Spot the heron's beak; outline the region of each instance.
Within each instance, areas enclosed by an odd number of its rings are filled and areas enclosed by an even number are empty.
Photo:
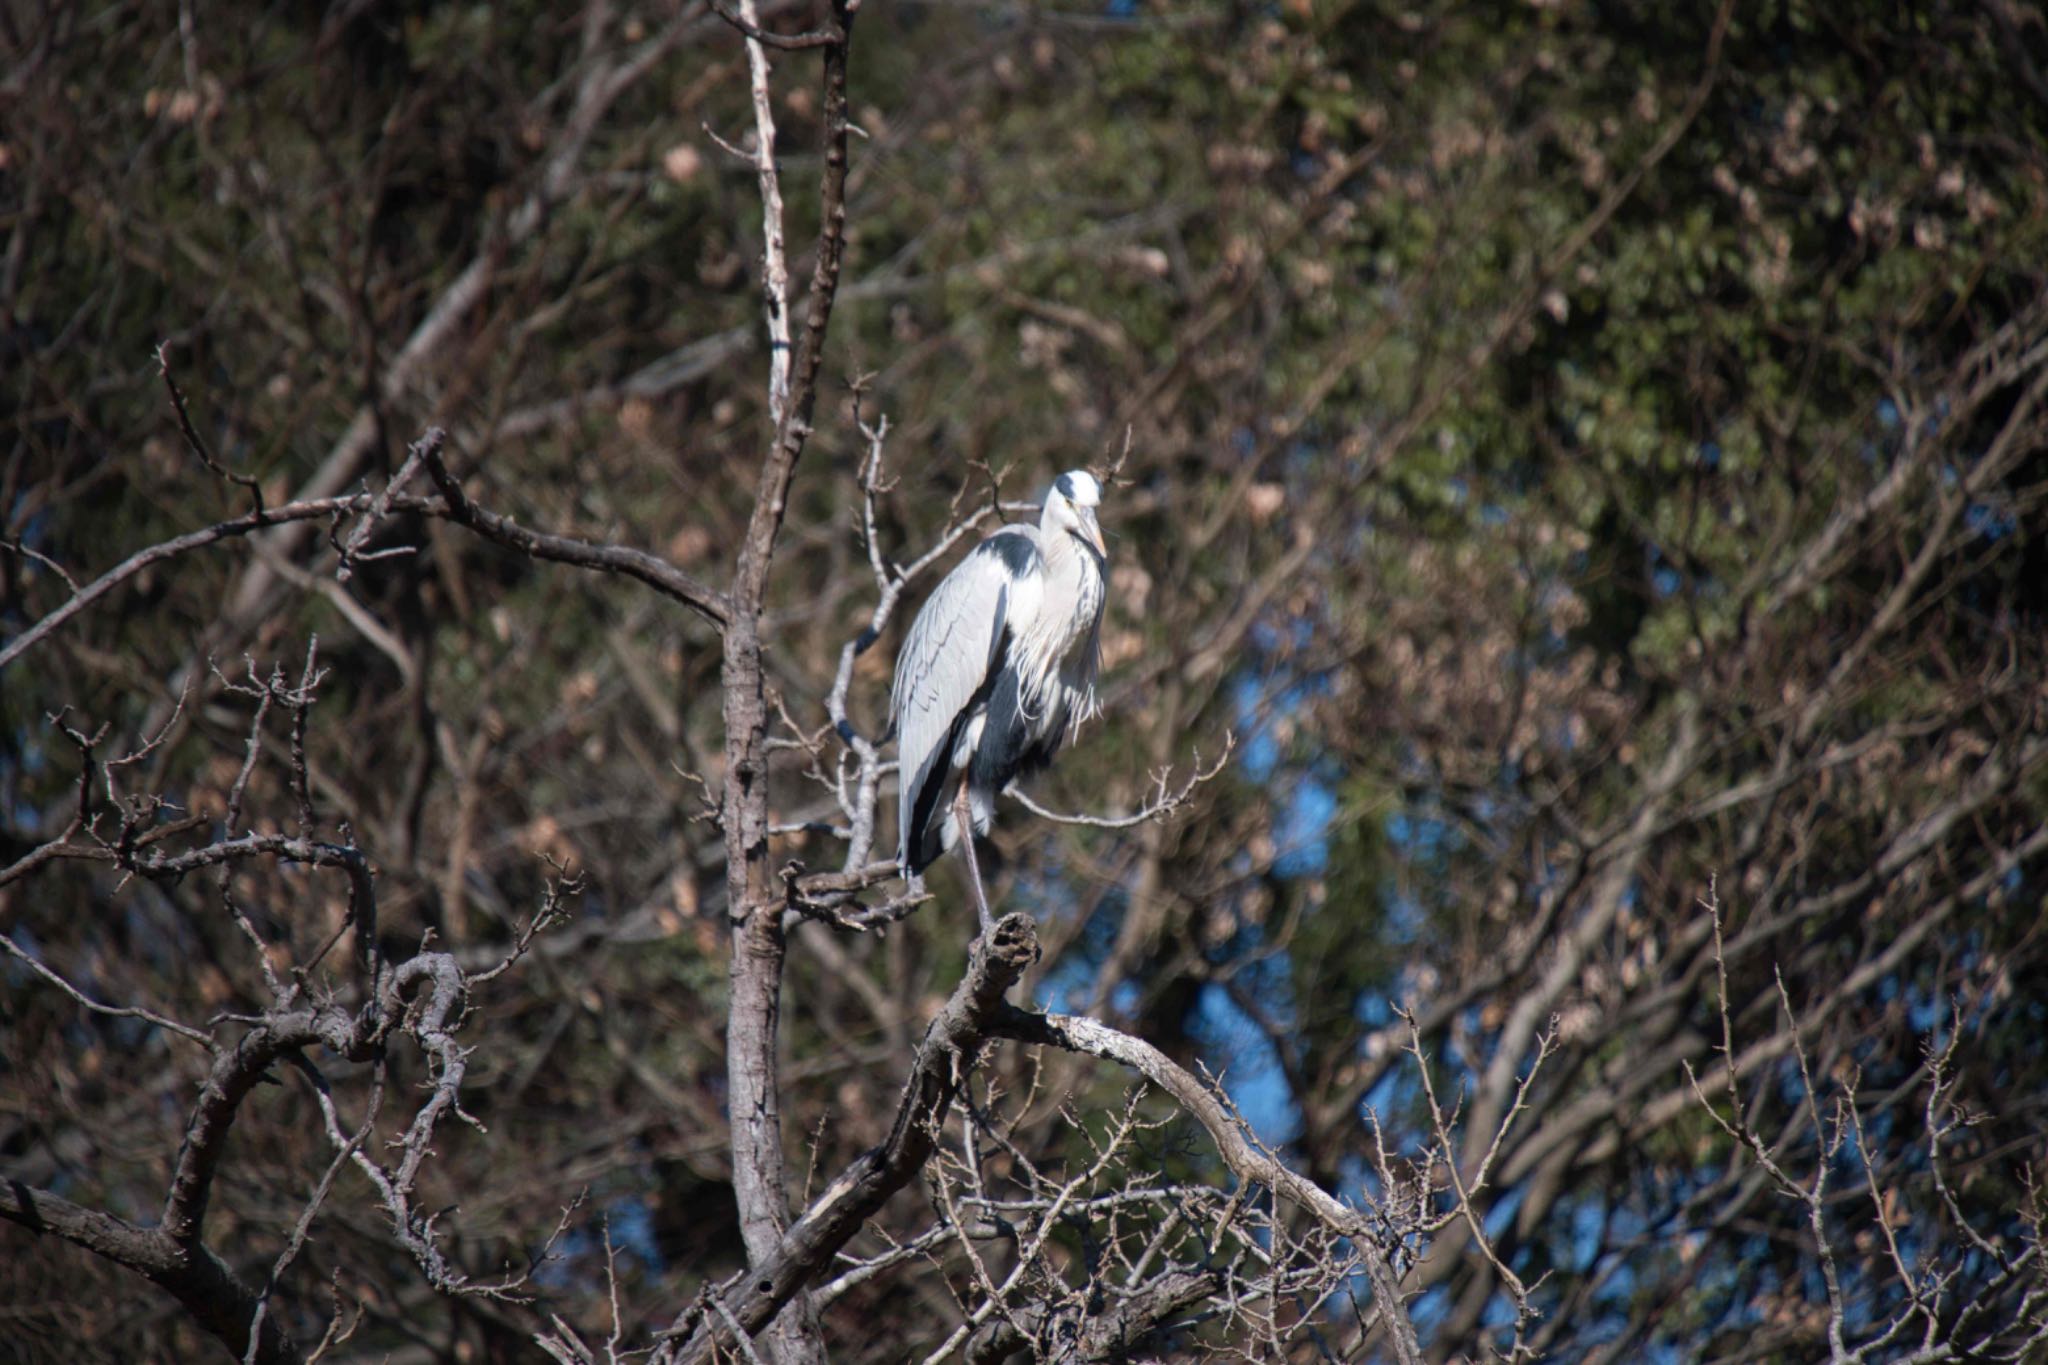
[[[1093,546],[1098,554],[1106,559],[1106,547],[1095,509],[1076,507],[1076,511],[1083,535]]]

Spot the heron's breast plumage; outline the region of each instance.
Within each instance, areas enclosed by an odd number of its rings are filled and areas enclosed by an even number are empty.
[[[1043,568],[1031,586],[1028,614],[1012,617],[1011,663],[1020,678],[1020,700],[1033,740],[1061,744],[1070,728],[1093,714],[1100,617],[1104,598],[1102,575],[1092,556],[1078,548],[1056,545],[1044,548]]]

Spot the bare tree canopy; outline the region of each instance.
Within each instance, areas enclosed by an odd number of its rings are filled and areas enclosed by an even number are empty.
[[[402,1362],[2029,1361],[2048,1351],[2048,409],[2048,23],[2007,0],[1945,5],[1132,3],[1081,8],[846,0],[298,7],[113,2],[0,9],[0,386],[0,1359]],[[960,866],[901,877],[889,661],[946,571],[1076,467],[1102,481],[1101,714],[1051,771],[1009,789],[979,862],[997,920],[982,931]]]

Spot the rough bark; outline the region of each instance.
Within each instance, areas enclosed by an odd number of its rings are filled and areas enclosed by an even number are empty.
[[[967,974],[925,1033],[887,1139],[855,1160],[782,1236],[769,1255],[753,1262],[742,1283],[725,1291],[724,1305],[743,1331],[757,1331],[825,1270],[867,1219],[920,1172],[932,1154],[941,1125],[977,1053],[1006,1007],[1002,998],[1038,956],[1036,925],[1027,915],[1011,914],[999,922],[988,940],[975,942]],[[694,1333],[668,1361],[697,1363],[734,1348],[731,1330],[717,1313],[700,1315]]]

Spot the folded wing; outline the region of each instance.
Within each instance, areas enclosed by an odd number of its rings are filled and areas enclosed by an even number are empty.
[[[911,873],[923,871],[941,852],[944,819],[974,740],[977,721],[1002,672],[1018,613],[1034,601],[1042,563],[1031,529],[1012,526],[984,540],[938,586],[920,610],[899,652],[890,711],[899,737],[899,859]]]

